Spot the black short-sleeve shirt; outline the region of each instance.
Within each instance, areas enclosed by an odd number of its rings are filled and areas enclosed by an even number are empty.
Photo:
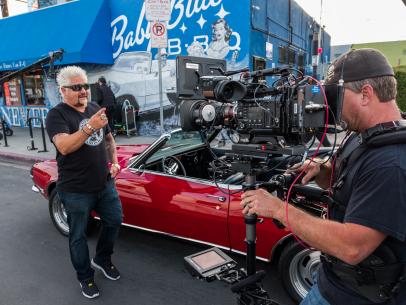
[[[107,155],[105,143],[105,137],[110,131],[107,124],[106,127],[94,133],[86,141],[78,150],[64,156],[57,151],[56,158],[58,166],[58,179],[57,183],[58,187],[67,192],[84,193],[97,192],[104,189],[106,182],[109,177],[109,173],[107,163]],[[65,133],[72,134],[78,131],[88,122],[91,116],[97,112],[100,108],[96,103],[89,103],[83,113],[76,110],[70,106],[64,103],[60,103],[49,111],[46,120],[46,128],[51,141],[56,134]]]
[[[395,144],[367,150],[356,162],[362,163],[353,179],[353,187],[344,218],[344,223],[354,223],[375,229],[388,236],[383,243],[390,247],[400,261],[406,263],[406,144]],[[361,297],[341,284],[339,279],[332,274],[328,267],[323,265],[319,272],[318,282],[321,293],[332,305],[347,304],[357,304],[361,305],[372,304],[371,302]],[[399,304],[406,305],[406,282],[404,282],[397,297],[383,304]]]

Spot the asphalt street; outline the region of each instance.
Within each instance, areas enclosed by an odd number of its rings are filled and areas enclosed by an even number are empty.
[[[87,300],[81,295],[79,286],[69,259],[67,238],[59,234],[52,224],[48,210],[48,203],[42,196],[31,191],[32,184],[29,175],[29,165],[22,163],[12,163],[0,159],[0,305],[50,305],[99,304],[142,305],[151,304],[158,305],[163,304],[170,305],[174,304],[215,305],[235,304],[235,296],[225,284],[217,281],[208,283],[191,277],[184,267],[182,258],[207,248],[202,246],[155,234],[127,228],[122,229],[115,248],[116,252],[113,258],[123,277],[117,282],[107,280],[100,273],[96,273],[95,279],[101,291],[101,296],[96,300]],[[273,266],[263,263],[258,263],[257,267],[268,271],[263,285],[269,292],[271,297],[282,305],[293,305],[280,283]],[[97,233],[89,238],[90,253],[94,255]],[[245,258],[237,255],[231,255],[243,268]]]

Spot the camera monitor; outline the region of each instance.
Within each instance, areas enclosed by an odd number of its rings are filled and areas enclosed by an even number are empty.
[[[217,59],[201,57],[185,56],[178,56],[176,62],[176,71],[177,69],[176,77],[177,93],[179,98],[188,99],[205,99],[202,86],[200,84],[200,76],[223,76],[220,70],[226,71],[226,61]]]
[[[217,248],[212,248],[207,250],[199,252],[189,256],[185,257],[185,264],[189,272],[194,276],[198,276],[207,279],[209,279],[217,274],[221,273],[227,270],[231,269],[236,266],[236,262],[219,249]]]

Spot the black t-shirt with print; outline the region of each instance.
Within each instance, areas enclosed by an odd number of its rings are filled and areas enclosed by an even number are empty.
[[[64,156],[57,150],[56,158],[58,166],[58,178],[57,185],[64,191],[78,193],[88,193],[101,191],[105,186],[107,179],[109,179],[109,173],[107,165],[107,154],[105,144],[105,136],[111,131],[107,125],[88,138],[84,144],[76,151]],[[70,106],[64,103],[60,103],[50,110],[46,118],[46,128],[51,141],[56,134],[64,133],[71,134],[75,133],[87,123],[93,114],[94,114],[101,108],[95,103],[89,103],[83,113],[76,110]]]
[[[354,176],[351,194],[346,210],[343,222],[357,224],[372,228],[383,233],[387,236],[383,243],[392,250],[400,262],[406,263],[406,144],[394,144],[368,150],[359,157],[356,162],[360,162],[360,166]],[[333,273],[327,265],[323,264],[319,270],[318,283],[322,295],[333,305],[349,304],[364,305],[369,305],[373,303],[360,296],[354,291],[345,286]],[[398,295],[394,298],[384,303],[386,305],[406,305],[406,282],[403,282]]]

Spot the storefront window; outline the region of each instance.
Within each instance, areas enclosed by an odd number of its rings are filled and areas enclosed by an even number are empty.
[[[28,75],[23,75],[24,82],[25,98],[27,106],[41,106],[45,105],[45,96],[43,79],[43,75],[39,74],[32,74]]]
[[[20,79],[14,79],[5,83],[4,84],[4,88],[5,105],[8,106],[22,106],[22,100],[21,91],[20,89],[21,83]]]
[[[0,87],[0,106],[1,106],[5,105],[4,100],[4,91],[3,87]]]

